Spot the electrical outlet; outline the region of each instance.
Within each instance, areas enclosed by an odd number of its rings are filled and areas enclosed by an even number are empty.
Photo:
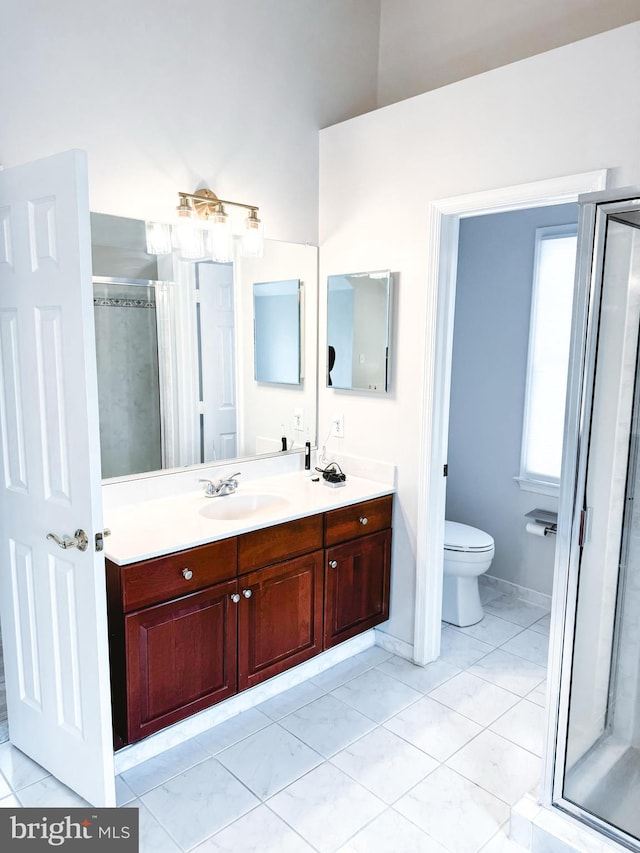
[[[295,408],[293,414],[293,429],[296,431],[304,431],[304,423],[303,410],[300,408]]]
[[[342,438],[344,437],[344,418],[343,414],[334,415],[332,420],[331,433],[332,436]]]

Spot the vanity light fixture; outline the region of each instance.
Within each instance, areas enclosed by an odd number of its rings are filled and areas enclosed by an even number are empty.
[[[179,203],[177,209],[177,222],[171,227],[171,240],[169,240],[169,225],[156,222],[146,222],[147,250],[150,254],[169,254],[172,247],[178,250],[182,259],[195,260],[209,258],[219,262],[227,262],[233,259],[233,235],[230,217],[225,210],[225,206],[245,208],[248,212],[241,237],[241,254],[247,257],[263,257],[263,231],[257,206],[221,199],[209,189],[201,189],[193,193],[179,192]]]

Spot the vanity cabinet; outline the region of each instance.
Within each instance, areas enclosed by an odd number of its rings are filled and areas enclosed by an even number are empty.
[[[388,619],[389,599],[392,500],[389,496],[275,525],[171,555],[120,566],[107,560],[107,574],[113,713],[116,748],[138,740],[309,659],[322,651]]]
[[[329,648],[388,619],[390,582],[392,497],[386,497],[325,513],[325,547],[324,648]]]

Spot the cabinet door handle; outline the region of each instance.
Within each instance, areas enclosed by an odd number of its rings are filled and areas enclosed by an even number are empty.
[[[235,593],[230,595],[231,601],[236,604],[240,601],[240,595],[237,593]]]
[[[247,599],[248,599],[252,597],[252,590],[250,589],[244,589],[242,595]]]
[[[338,564],[336,560],[330,560],[329,562],[329,566],[332,568],[336,569]]]
[[[368,521],[367,517],[361,517],[360,516],[359,521],[362,525],[367,525]]]
[[[185,580],[190,580],[193,576],[193,572],[188,568],[184,568],[182,571],[182,574]]]

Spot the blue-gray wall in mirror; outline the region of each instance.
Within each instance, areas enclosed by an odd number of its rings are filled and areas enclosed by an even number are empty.
[[[328,276],[328,357],[327,386],[339,389],[384,392],[388,391],[388,366],[390,323],[391,273],[387,270]]]
[[[299,385],[301,356],[300,349],[300,279],[255,283],[253,287],[254,307],[254,353],[255,379],[259,382]]]

